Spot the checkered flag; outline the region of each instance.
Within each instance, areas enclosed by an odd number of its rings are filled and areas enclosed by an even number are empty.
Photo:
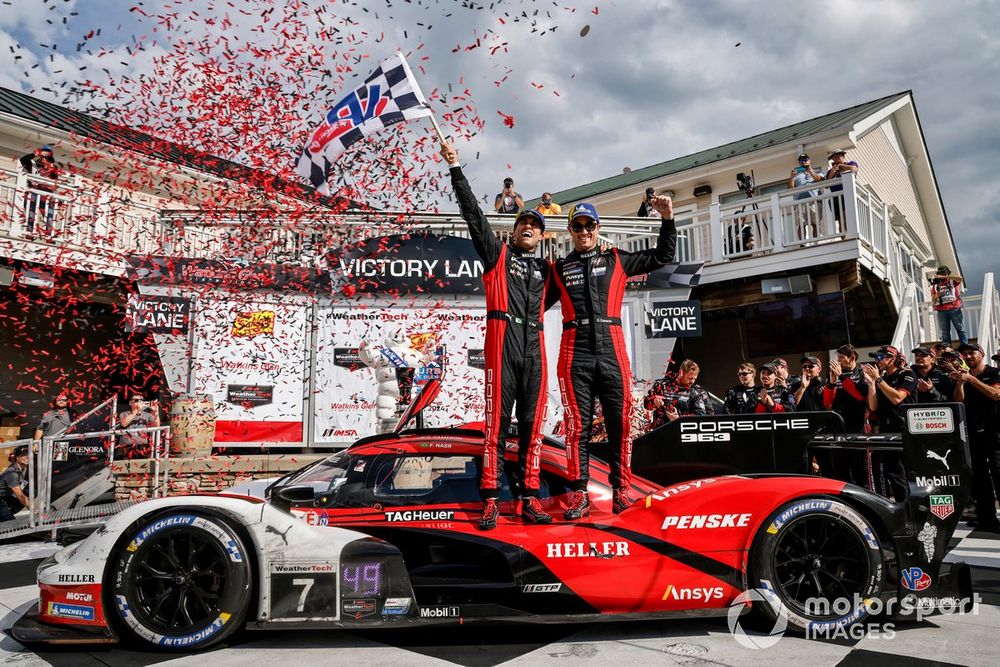
[[[648,274],[642,286],[647,287],[673,288],[678,287],[693,287],[699,284],[703,263],[670,263]]]
[[[398,52],[381,64],[365,81],[363,85],[349,93],[327,113],[323,122],[314,132],[298,156],[295,171],[308,180],[322,194],[329,194],[327,174],[332,164],[351,144],[388,126],[406,120],[433,115],[402,53]]]

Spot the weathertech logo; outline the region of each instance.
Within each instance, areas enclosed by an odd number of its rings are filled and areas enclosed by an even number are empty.
[[[705,587],[685,588],[668,585],[663,595],[662,600],[689,601],[698,601],[707,602],[715,600],[721,600],[724,595],[724,591],[722,587],[713,587],[709,588]]]
[[[663,531],[671,528],[682,529],[705,529],[747,527],[753,514],[747,513],[742,514],[736,513],[733,514],[687,515],[675,516],[666,516],[661,527]]]

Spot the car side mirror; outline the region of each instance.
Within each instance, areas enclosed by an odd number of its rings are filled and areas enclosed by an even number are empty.
[[[315,492],[314,488],[310,486],[300,485],[280,488],[272,492],[270,499],[271,504],[278,509],[288,512],[293,505],[312,504],[315,499]]]

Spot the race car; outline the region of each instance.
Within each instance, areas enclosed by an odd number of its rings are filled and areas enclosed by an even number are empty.
[[[572,491],[562,442],[546,438],[541,457],[541,503],[556,519],[549,525],[526,524],[519,518],[516,474],[503,481],[500,525],[492,531],[477,530],[482,431],[469,424],[453,428],[405,428],[438,393],[435,379],[417,396],[393,432],[370,437],[274,482],[266,499],[232,495],[174,497],[144,502],[119,513],[86,539],[62,550],[38,566],[39,601],[10,631],[22,643],[112,643],[123,640],[158,649],[189,650],[211,647],[240,629],[367,628],[478,622],[547,623],[725,614],[746,590],[759,590],[758,612],[800,631],[849,626],[866,618],[874,600],[909,600],[892,608],[899,618],[926,602],[972,599],[969,567],[941,562],[969,493],[970,467],[961,404],[909,408],[907,434],[869,438],[842,434],[842,422],[830,412],[683,418],[636,440],[635,467],[654,479],[635,476],[630,490],[636,502],[620,515],[612,514],[608,467],[598,458],[591,459],[591,515],[573,523],[561,519]],[[898,469],[894,499],[816,472],[836,469],[834,454],[860,452],[872,471]],[[508,439],[506,470],[516,470],[516,436]]]

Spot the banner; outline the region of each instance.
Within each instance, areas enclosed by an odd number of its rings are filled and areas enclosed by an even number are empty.
[[[179,333],[186,334],[189,330],[191,311],[191,300],[181,297],[161,296],[130,294],[127,302],[125,328],[126,332]]]
[[[424,413],[426,426],[446,426],[483,419],[485,407],[482,370],[470,364],[470,351],[481,353],[485,336],[485,308],[478,304],[470,308],[443,308],[430,305],[405,308],[330,308],[319,313],[315,387],[315,442],[320,443],[349,443],[360,437],[373,434],[395,422],[396,409],[414,395],[428,379],[444,376],[442,394]]]
[[[482,276],[485,269],[470,239],[426,233],[414,233],[372,238],[332,251],[327,255],[331,286],[334,291],[345,291],[399,295],[444,293],[459,294],[480,294],[483,290]]]
[[[253,299],[233,299],[230,294],[227,300],[219,302],[202,297],[195,320],[196,341],[193,369],[195,394],[211,394],[216,405],[216,425],[215,442],[220,443],[303,443],[303,397],[308,348],[308,307]]]
[[[108,449],[114,446],[114,439],[108,435],[82,439],[60,440],[56,437],[53,441],[52,486],[51,498],[54,504],[92,476],[104,470],[107,465]],[[114,427],[116,417],[113,413],[114,399],[109,399],[74,420],[66,429],[67,434],[109,431]]]
[[[136,280],[141,283],[153,284],[213,286],[236,291],[246,291],[259,289],[290,290],[312,293],[330,288],[327,272],[316,269],[261,261],[250,264],[232,261],[196,259],[188,259],[161,256],[129,255],[128,261]]]
[[[702,330],[700,301],[695,300],[681,301],[644,303],[645,331],[647,338],[672,338],[697,337],[701,335]]]

